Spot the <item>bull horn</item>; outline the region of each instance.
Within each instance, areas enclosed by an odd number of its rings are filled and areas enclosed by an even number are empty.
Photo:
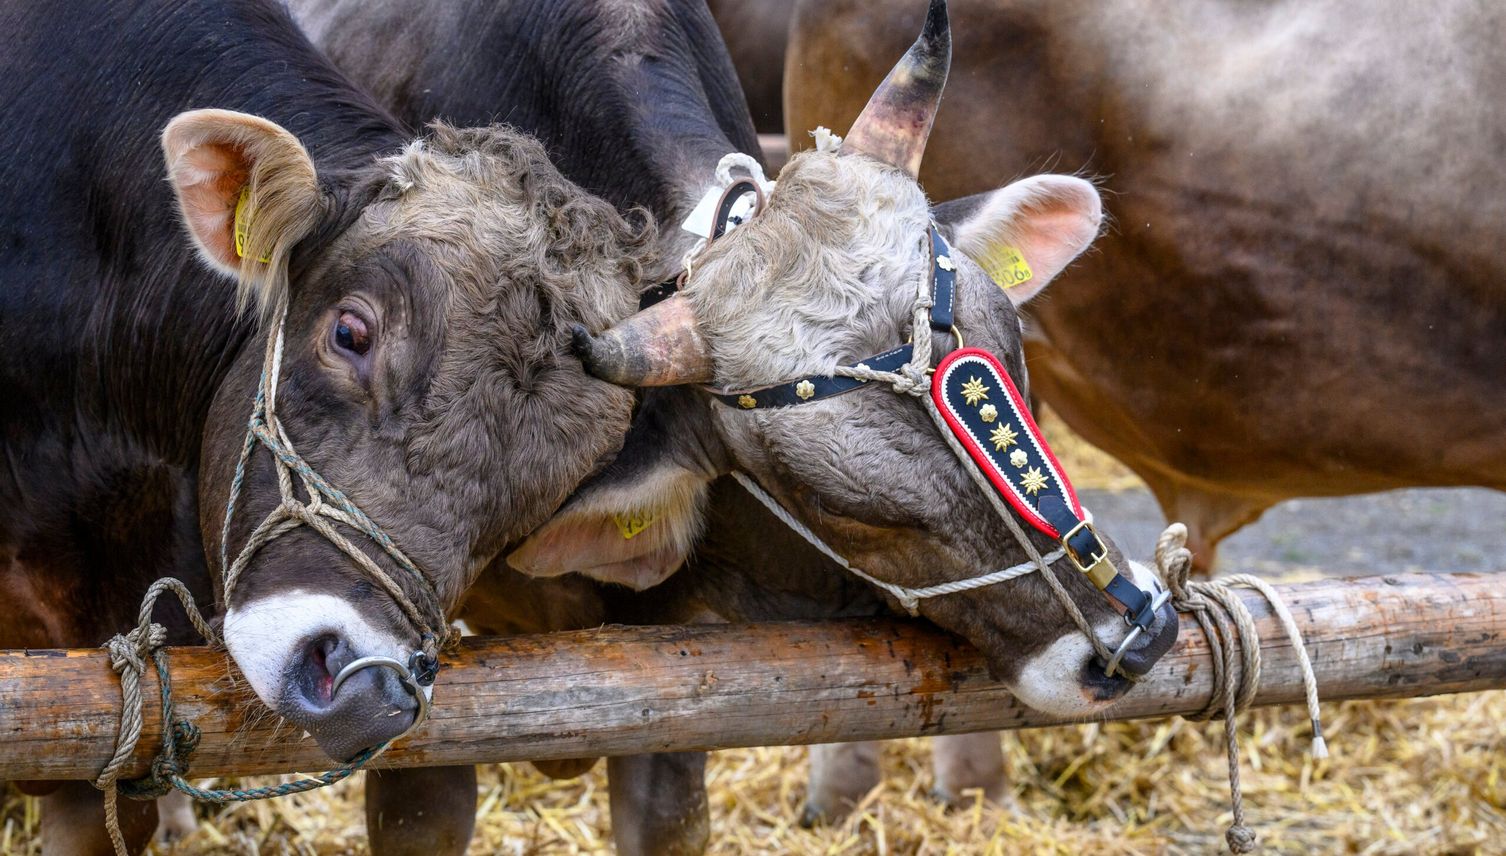
[[[593,336],[581,326],[574,327],[572,347],[591,375],[614,384],[627,387],[662,386],[710,382],[714,376],[709,347],[700,332],[694,310],[683,295],[676,295],[637,313],[598,335]]]
[[[951,40],[946,0],[931,0],[923,32],[875,92],[845,138],[843,151],[856,151],[905,170],[911,177],[917,177],[926,145],[947,79],[951,57]]]

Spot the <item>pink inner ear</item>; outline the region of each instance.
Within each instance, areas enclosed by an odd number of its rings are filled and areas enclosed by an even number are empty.
[[[639,590],[658,584],[678,569],[684,558],[673,538],[665,537],[669,531],[668,521],[661,521],[630,538],[626,538],[610,518],[599,513],[567,514],[545,525],[507,558],[508,563],[517,570],[533,576],[546,577],[577,573],[605,582],[623,585]]]
[[[234,210],[241,191],[249,181],[248,164],[240,148],[220,143],[204,143],[184,153],[175,171],[186,220],[195,237],[216,260],[230,268],[238,268],[240,261],[234,246]]]
[[[1036,295],[1095,240],[1102,220],[1101,202],[1095,188],[1084,180],[1065,176],[1047,175],[1021,180],[995,192],[981,209],[957,228],[957,245],[999,282],[1013,302],[1020,305]],[[1014,256],[1022,257],[1029,270],[1028,278],[1014,285],[1022,268]]]
[[[1026,216],[1019,237],[1022,251],[1039,280],[1043,278],[1048,281],[1056,276],[1088,246],[1097,234],[1099,219],[1073,207],[1054,204],[1044,210]]]

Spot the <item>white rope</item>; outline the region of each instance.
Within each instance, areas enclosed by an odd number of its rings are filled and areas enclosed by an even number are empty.
[[[734,152],[726,155],[721,158],[715,170],[715,179],[724,188],[730,186],[733,181],[731,170],[735,167],[742,167],[766,196],[771,193],[774,187],[774,183],[768,180],[762,167],[756,159],[749,155],[741,152]]]
[[[1316,677],[1301,632],[1283,599],[1275,589],[1265,580],[1246,574],[1235,574],[1204,582],[1194,583],[1196,587],[1222,586],[1228,588],[1242,587],[1253,589],[1261,593],[1272,607],[1297,657],[1304,686],[1305,700],[1312,726],[1311,755],[1318,760],[1329,756],[1322,730]],[[1255,643],[1258,648],[1258,636]]]
[[[830,559],[849,572],[895,597],[910,615],[917,616],[919,600],[971,590],[1005,582],[1036,571],[1039,567],[1035,560],[1030,560],[978,577],[919,588],[906,587],[878,579],[853,566],[815,533],[787,511],[753,479],[742,471],[732,471],[731,476],[782,522]],[[1050,565],[1065,556],[1065,548],[1060,548],[1042,556],[1043,563]]]

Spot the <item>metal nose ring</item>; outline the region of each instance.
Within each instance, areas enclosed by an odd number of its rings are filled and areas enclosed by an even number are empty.
[[[1131,646],[1144,632],[1140,626],[1136,625],[1131,630],[1117,648],[1105,668],[1105,676],[1112,678],[1119,669],[1120,663],[1130,650]],[[1171,594],[1168,590],[1158,593],[1152,602],[1151,613],[1159,612],[1160,608],[1171,598]],[[1141,677],[1124,674],[1125,678],[1131,681],[1138,681]]]
[[[427,695],[418,684],[407,665],[396,659],[384,656],[366,656],[354,660],[341,669],[334,679],[330,696],[337,694],[342,684],[350,677],[363,669],[377,667],[389,669],[397,673],[400,683],[417,701],[418,711],[413,722],[405,731],[388,741],[390,743],[404,738],[420,726],[427,718],[430,711],[431,703]]]

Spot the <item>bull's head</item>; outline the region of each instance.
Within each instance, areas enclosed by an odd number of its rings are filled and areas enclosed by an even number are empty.
[[[168,171],[192,239],[209,265],[240,282],[243,302],[261,307],[262,331],[247,339],[212,404],[202,451],[200,517],[210,562],[236,556],[281,497],[269,452],[254,451],[224,545],[220,531],[263,360],[263,342],[286,307],[285,340],[276,393],[277,417],[308,464],[370,517],[426,575],[443,609],[451,609],[475,574],[508,544],[540,524],[603,457],[615,452],[628,425],[632,394],[587,376],[568,348],[572,324],[603,325],[630,313],[646,235],[561,177],[535,141],[504,128],[456,130],[437,124],[428,137],[383,160],[321,170],[297,138],[265,119],[208,109],[177,116],[162,136]],[[416,702],[385,669],[358,672],[334,694],[333,679],[345,664],[368,655],[403,660],[420,644],[410,621],[356,561],[305,526],[276,537],[253,555],[225,605],[224,634],[229,651],[264,702],[311,733],[332,757],[344,758],[402,732],[414,721]],[[335,522],[338,532],[385,570],[416,603],[427,593],[360,529]],[[296,475],[295,495],[309,499]]]
[[[1068,176],[1037,176],[938,210],[930,207],[915,178],[946,75],[951,44],[944,0],[933,0],[923,34],[878,90],[839,149],[798,154],[785,168],[764,212],[707,248],[685,292],[581,343],[591,372],[625,385],[710,384],[733,391],[823,374],[905,342],[918,282],[931,271],[926,228],[933,218],[951,235],[957,266],[956,325],[968,342],[1001,356],[1019,388],[1026,385],[1019,306],[1036,295],[1096,237],[1102,219],[1099,196],[1091,183]],[[739,410],[714,403],[699,389],[664,390],[646,399],[623,454],[509,559],[516,567],[539,576],[574,571],[641,588],[676,570],[699,534],[699,508],[710,480],[736,468],[755,475],[780,503],[858,568],[885,582],[916,588],[969,578],[1022,561],[1025,554],[916,401],[872,384],[849,394],[782,409]],[[1085,715],[1111,702],[1129,687],[1124,677],[1106,677],[1088,642],[1038,573],[994,586],[921,601],[920,613],[970,639],[988,656],[997,674],[1029,704],[1062,715]],[[1062,562],[1053,571],[1110,649],[1128,633],[1118,613],[1088,580]],[[1129,654],[1128,668],[1153,654],[1149,644]],[[1148,569],[1134,568],[1141,587],[1155,586]],[[1118,568],[1132,567],[1111,547]],[[1041,553],[1055,546],[1039,534]]]

